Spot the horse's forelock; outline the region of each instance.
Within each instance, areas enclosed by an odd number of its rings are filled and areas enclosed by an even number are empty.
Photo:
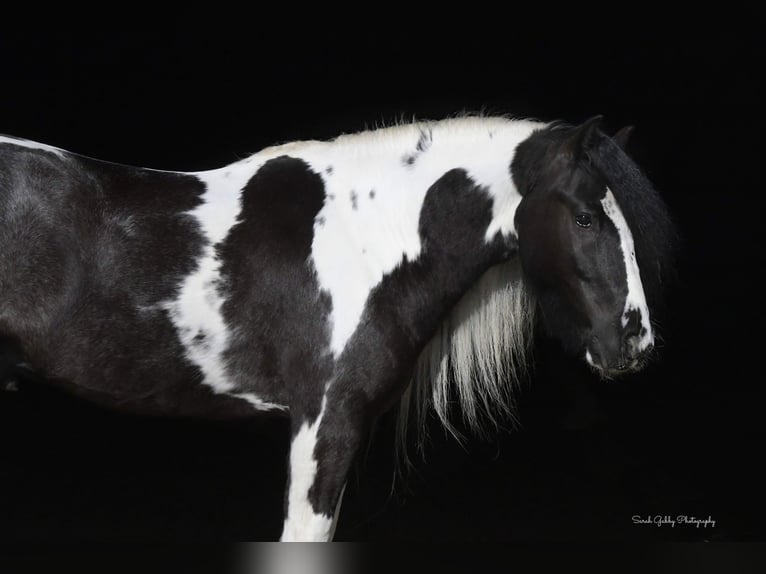
[[[661,307],[663,293],[675,275],[674,259],[677,242],[677,234],[667,206],[660,195],[633,160],[629,158],[616,142],[605,136],[600,138],[589,154],[590,159],[603,176],[618,203],[632,234],[639,268],[644,289],[650,307],[654,309]]]

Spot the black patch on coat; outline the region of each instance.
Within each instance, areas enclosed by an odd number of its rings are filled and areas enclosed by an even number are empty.
[[[350,198],[353,211],[358,209],[358,196],[356,191],[352,190],[350,193]]]
[[[417,154],[405,154],[402,158],[402,162],[405,166],[410,167],[415,163],[417,156]]]
[[[176,298],[182,279],[194,270],[205,244],[195,219],[187,214],[200,203],[205,185],[191,175],[153,171],[103,162],[66,153],[62,155],[5,144],[0,149],[0,337],[13,337],[30,365],[46,380],[105,406],[133,412],[198,416],[240,416],[253,409],[243,400],[216,395],[200,383],[202,376],[198,368],[189,363],[174,327],[161,304]]]
[[[325,171],[327,175],[332,175],[334,170],[333,166],[328,166]]]
[[[373,189],[374,190],[370,190],[369,194],[369,198],[372,199],[374,199],[376,195],[376,191]]]
[[[318,415],[325,384],[332,376],[332,357],[327,352],[330,335],[328,317],[332,309],[329,295],[320,292],[316,274],[310,262],[314,220],[326,200],[322,178],[302,160],[281,156],[265,163],[244,187],[241,200],[241,211],[233,228],[217,250],[222,263],[222,284],[219,291],[225,298],[222,311],[225,321],[234,334],[224,356],[238,392],[252,392],[264,400],[289,405],[296,425],[304,418],[313,419]]]
[[[445,174],[428,189],[420,215],[419,228],[423,251],[414,262],[406,259],[382,280],[369,296],[359,325],[338,360],[336,380],[328,392],[327,410],[319,430],[316,457],[319,462],[317,478],[310,492],[310,499],[316,511],[331,515],[350,460],[373,419],[393,405],[407,384],[420,353],[450,310],[488,268],[510,257],[516,247],[515,242],[498,234],[493,242],[486,243],[484,236],[492,218],[492,200],[486,191],[469,178],[465,170],[455,169]]]

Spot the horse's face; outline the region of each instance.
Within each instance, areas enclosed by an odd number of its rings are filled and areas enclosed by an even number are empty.
[[[634,248],[632,233],[612,191],[603,176],[588,160],[588,144],[594,137],[607,137],[596,130],[597,120],[576,128],[551,129],[544,137],[520,146],[513,164],[514,179],[524,197],[516,212],[515,221],[519,239],[519,253],[526,280],[537,294],[544,322],[550,333],[561,341],[566,349],[582,356],[605,376],[609,377],[639,368],[654,339]]]

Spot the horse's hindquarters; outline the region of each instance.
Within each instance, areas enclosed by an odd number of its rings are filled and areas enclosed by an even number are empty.
[[[196,177],[183,174],[156,172],[105,163],[67,154],[0,141],[0,337],[14,343],[2,351],[16,363],[23,361],[53,384],[101,404],[135,412],[192,415],[253,411],[243,399],[216,396],[212,391],[199,388],[200,370],[188,361],[178,333],[167,313],[167,303],[175,298],[183,278],[193,271],[206,244],[196,222],[187,213],[201,202],[204,186]]]

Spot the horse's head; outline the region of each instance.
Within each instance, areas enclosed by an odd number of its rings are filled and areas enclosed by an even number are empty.
[[[640,369],[655,339],[647,298],[651,301],[664,269],[662,241],[669,239],[670,223],[662,201],[623,149],[628,130],[623,130],[611,139],[598,130],[600,116],[577,127],[554,124],[535,133],[518,146],[512,165],[513,178],[523,197],[515,216],[521,262],[526,281],[536,293],[546,327],[569,351],[579,354],[606,377]]]

